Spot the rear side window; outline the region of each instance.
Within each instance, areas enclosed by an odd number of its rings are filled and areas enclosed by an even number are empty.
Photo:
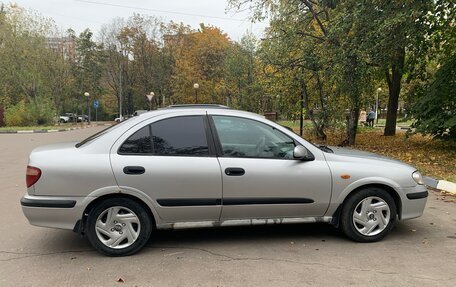
[[[159,155],[177,155],[200,156],[208,155],[209,153],[208,143],[205,130],[204,118],[201,116],[187,116],[183,117],[178,117],[167,119],[151,124],[151,129],[153,142],[154,154]]]
[[[146,126],[140,129],[128,138],[121,146],[118,151],[122,155],[132,154],[172,155],[177,156],[202,156],[209,155],[209,151],[204,119],[202,116],[187,116],[183,117],[178,117],[162,120]]]
[[[150,126],[145,126],[136,132],[125,141],[119,149],[119,153],[124,154],[150,154],[153,152],[152,148],[152,144],[150,134]]]

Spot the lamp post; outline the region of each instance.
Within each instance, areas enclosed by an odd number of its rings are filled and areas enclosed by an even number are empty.
[[[119,52],[121,56],[119,63],[119,116],[120,122],[123,121],[122,106],[122,81],[123,65],[122,67],[123,55],[124,55],[122,50],[119,50]]]
[[[195,104],[198,104],[198,93],[199,85],[198,83],[194,83],[193,87],[195,90]]]
[[[154,96],[155,96],[154,92],[149,92],[151,93],[146,95],[146,96],[149,102],[149,112],[151,109],[151,102]]]
[[[375,108],[376,120],[376,124],[378,124],[378,120],[379,116],[378,112],[379,104],[379,92],[383,91],[382,90],[379,86],[376,91],[377,91],[376,96],[376,104]]]
[[[90,125],[90,111],[89,100],[90,94],[87,92],[85,92],[84,95],[85,96],[87,100],[87,104],[88,118],[88,125]]]

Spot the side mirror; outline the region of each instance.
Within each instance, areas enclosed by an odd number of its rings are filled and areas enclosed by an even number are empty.
[[[293,156],[295,159],[307,161],[311,161],[315,159],[315,158],[305,147],[298,145],[294,148],[293,152]]]

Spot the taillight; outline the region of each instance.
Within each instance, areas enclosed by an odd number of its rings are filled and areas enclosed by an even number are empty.
[[[27,188],[28,188],[34,185],[39,179],[41,175],[41,170],[38,168],[31,166],[27,166],[26,175],[26,182]]]

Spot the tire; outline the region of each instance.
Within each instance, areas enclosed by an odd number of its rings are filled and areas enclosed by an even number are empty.
[[[342,209],[340,222],[341,228],[345,235],[354,241],[366,243],[379,241],[383,239],[395,225],[397,217],[397,208],[393,198],[388,192],[383,189],[375,187],[370,187],[356,192],[347,199],[344,204]]]
[[[126,256],[131,255],[139,251],[148,241],[152,230],[153,222],[151,217],[145,208],[137,202],[128,198],[111,198],[101,202],[90,211],[87,221],[87,236],[90,242],[96,250],[105,255],[110,256]]]

